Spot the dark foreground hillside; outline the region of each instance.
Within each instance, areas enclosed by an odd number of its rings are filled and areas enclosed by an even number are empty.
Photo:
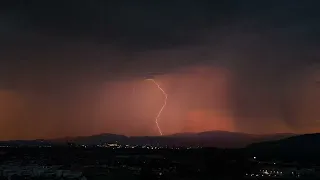
[[[0,147],[0,180],[9,178],[14,179],[71,179],[88,180],[95,179],[148,179],[168,180],[185,179],[189,180],[230,179],[285,179],[319,179],[320,175],[319,160],[320,145],[319,144],[319,134],[311,134],[307,135],[297,136],[280,140],[251,144],[247,148],[235,149],[203,148],[163,147],[155,148],[155,146],[124,146],[120,145],[114,146],[78,146],[73,144],[54,146]]]
[[[275,159],[279,159],[289,161],[297,161],[310,164],[317,163],[315,164],[320,164],[320,133],[315,134],[308,134],[290,137],[285,139],[275,141],[271,141],[259,143],[255,143],[250,145],[246,148],[249,153],[256,156],[259,156],[260,159],[268,159],[272,158]]]

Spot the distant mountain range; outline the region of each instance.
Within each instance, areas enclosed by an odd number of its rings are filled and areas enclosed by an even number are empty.
[[[121,135],[111,134],[102,134],[90,136],[65,138],[57,139],[51,141],[56,142],[70,142],[78,144],[91,144],[89,145],[97,144],[117,142],[123,144],[146,145],[144,144],[167,146],[203,146],[210,147],[231,148],[235,148],[244,147],[249,144],[257,142],[272,140],[276,140],[288,137],[293,136],[293,134],[282,134],[260,135],[255,135],[243,133],[220,131],[206,131],[208,132],[192,133],[181,133],[164,136],[137,136],[129,137]]]
[[[4,141],[0,142],[0,146],[30,146],[65,145],[68,143],[94,145],[117,142],[121,144],[142,145],[148,144],[151,145],[174,146],[199,146],[223,148],[242,148],[245,157],[257,157],[257,161],[271,161],[269,160],[288,162],[297,162],[311,165],[316,164],[320,164],[320,133],[314,134],[297,135],[293,134],[282,134],[260,135],[220,131],[207,131],[209,132],[193,133],[181,133],[165,136],[145,136],[129,137],[121,135],[111,134],[103,134],[90,136],[76,137],[71,137],[49,140],[35,140],[25,141],[21,140],[9,141]]]
[[[181,133],[163,136],[136,136],[128,137],[123,135],[111,134],[103,134],[88,136],[74,137],[70,137],[48,140],[38,140],[24,141],[20,140],[14,141],[4,141],[0,142],[0,145],[4,146],[7,145],[42,145],[63,144],[70,143],[91,145],[95,145],[107,143],[113,143],[117,142],[121,144],[141,145],[145,145],[147,144],[151,145],[170,146],[203,146],[207,147],[230,148],[239,148],[244,147],[250,144],[258,142],[267,141],[277,140],[289,137],[294,136],[294,134],[279,134],[257,135],[242,133],[235,132],[217,131],[206,131],[208,132],[192,133]]]

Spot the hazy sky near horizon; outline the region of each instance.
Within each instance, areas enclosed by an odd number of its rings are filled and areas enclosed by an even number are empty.
[[[213,130],[236,131],[250,133],[279,133],[284,132],[307,133],[320,131],[320,50],[320,32],[318,2],[292,0],[263,2],[234,0],[224,1],[188,1],[176,0],[158,3],[147,1],[137,3],[127,0],[105,2],[96,0],[61,1],[22,0],[1,2],[0,31],[0,139],[19,139],[48,138],[106,133],[113,133],[129,135],[157,135],[158,131],[154,120],[163,103],[163,95],[157,87],[145,78],[154,78],[168,95],[167,104],[158,122],[164,134]]]

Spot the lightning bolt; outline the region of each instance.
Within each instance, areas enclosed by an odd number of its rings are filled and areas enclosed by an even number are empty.
[[[160,135],[162,136],[163,134],[160,127],[158,122],[160,118],[162,112],[166,105],[167,101],[167,99],[168,95],[166,93],[154,79],[147,79],[145,80],[150,81],[154,83],[162,93],[164,95],[165,99],[164,98],[164,103],[161,108],[156,117],[155,122],[156,124]]]

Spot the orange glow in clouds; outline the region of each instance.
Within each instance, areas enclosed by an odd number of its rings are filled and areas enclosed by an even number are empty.
[[[0,91],[0,120],[1,130],[0,139],[23,139],[50,138],[70,136],[78,136],[105,133],[123,134],[130,136],[141,136],[160,135],[154,120],[164,104],[164,95],[155,84],[144,81],[143,77],[133,78],[132,79],[107,81],[88,86],[83,85],[76,87],[77,91],[63,96],[52,97],[48,95],[40,96],[38,92],[29,94],[9,91]],[[168,96],[167,102],[158,122],[163,134],[169,134],[183,132],[196,132],[216,130],[229,131],[236,131],[252,133],[279,132],[288,132],[287,125],[277,114],[266,117],[250,117],[235,115],[232,92],[232,84],[234,80],[234,74],[225,68],[199,67],[184,68],[154,77]],[[310,94],[309,98],[298,99],[289,97],[295,100],[290,104],[298,104],[292,107],[297,109],[294,115],[297,119],[295,124],[303,125],[300,117],[311,119],[316,130],[318,112],[316,108],[319,103],[318,92],[313,80],[308,91],[299,91],[299,94]],[[250,122],[247,128],[239,127],[242,122]],[[312,101],[315,108],[307,108]],[[304,104],[306,108],[302,109],[300,105],[306,99]],[[306,125],[308,131],[311,127]],[[134,86],[135,92],[131,93]],[[243,101],[244,107],[247,102]]]
[[[188,112],[187,116],[186,125],[184,129],[185,132],[190,132],[209,131],[214,130],[231,131],[235,131],[233,121],[231,116],[222,112],[220,112],[213,110],[207,110],[203,109],[205,110],[195,110]]]
[[[229,86],[232,79],[231,73],[226,69],[221,68],[203,67],[197,66],[199,67],[192,67],[181,69],[173,73],[158,77],[164,85],[167,92],[170,96],[165,112],[163,113],[161,122],[162,128],[167,134],[179,132],[197,132],[213,130],[235,131],[235,128],[233,124],[233,119],[231,114],[230,101]]]

